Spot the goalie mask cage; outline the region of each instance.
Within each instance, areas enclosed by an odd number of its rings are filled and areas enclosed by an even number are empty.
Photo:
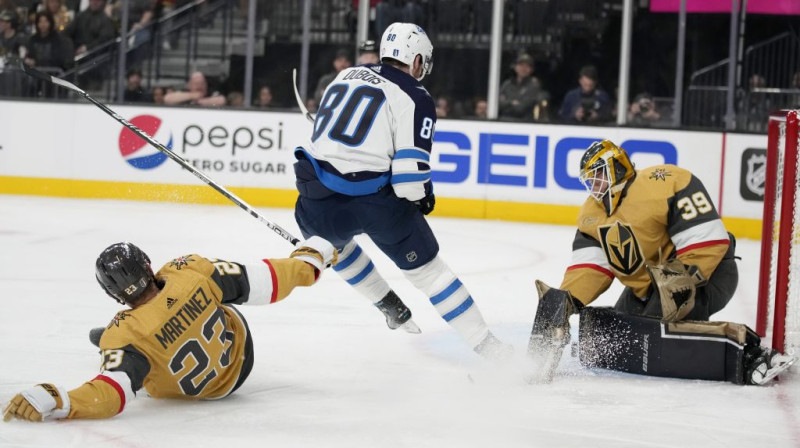
[[[798,122],[800,110],[773,112],[769,118],[763,219],[756,331],[763,337],[772,336],[772,347],[777,350],[795,355],[800,354],[800,195],[798,191],[800,184],[798,165]]]

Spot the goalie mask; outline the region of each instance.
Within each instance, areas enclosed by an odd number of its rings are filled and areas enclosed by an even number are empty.
[[[424,30],[420,27],[411,23],[403,23],[397,22],[390,25],[384,32],[380,45],[380,58],[382,62],[385,59],[393,59],[412,67],[417,55],[421,56],[423,70],[421,76],[416,80],[420,81],[427,75],[431,74],[433,63],[433,47],[431,42]]]
[[[621,201],[625,187],[635,175],[634,166],[625,151],[607,139],[592,144],[582,156],[580,164],[580,180],[592,197],[602,204],[608,216],[612,215]]]
[[[106,293],[120,303],[124,305],[134,304],[137,299],[155,279],[150,266],[150,258],[140,249],[131,243],[123,242],[111,245],[100,254],[96,261],[96,279]]]

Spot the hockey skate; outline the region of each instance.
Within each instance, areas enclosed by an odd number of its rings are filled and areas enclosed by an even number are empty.
[[[490,332],[477,346],[473,347],[475,352],[488,360],[495,361],[501,361],[509,359],[513,353],[513,346],[503,343]]]
[[[792,356],[784,354],[772,349],[763,347],[753,347],[750,353],[745,353],[745,380],[747,384],[758,385],[764,385],[779,374],[787,370],[798,359]]]
[[[400,328],[409,333],[417,334],[421,333],[421,329],[417,325],[411,318],[412,314],[408,308],[396,294],[391,289],[382,300],[374,304],[385,316],[387,325],[390,329],[394,330]]]

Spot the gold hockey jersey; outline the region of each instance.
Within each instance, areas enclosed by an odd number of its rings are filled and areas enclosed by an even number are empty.
[[[611,216],[607,216],[603,206],[590,196],[580,210],[576,235],[573,242],[572,261],[565,274],[561,286],[584,304],[589,304],[608,288],[615,277],[631,289],[638,298],[645,298],[651,282],[645,265],[656,264],[675,256],[685,264],[697,265],[705,277],[709,278],[727,251],[730,240],[726,230],[702,183],[688,171],[673,165],[658,165],[638,171],[628,187],[620,204]]]
[[[195,254],[176,258],[162,267],[155,275],[161,289],[157,296],[136,308],[118,312],[105,331],[100,341],[102,360],[101,375],[69,392],[70,406],[69,418],[106,418],[120,413],[142,387],[151,397],[159,398],[214,399],[226,396],[239,386],[251,368],[253,360],[248,358],[248,340],[251,336],[244,318],[232,305],[274,303],[286,297],[294,287],[312,285],[316,278],[316,271],[311,265],[297,259],[273,259],[246,265],[222,260],[208,259]],[[252,340],[249,352],[252,359]]]

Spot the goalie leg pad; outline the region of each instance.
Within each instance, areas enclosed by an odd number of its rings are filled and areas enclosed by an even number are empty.
[[[738,384],[745,383],[745,370],[743,366],[743,357],[746,346],[758,346],[760,341],[757,335],[745,325],[725,322],[695,322],[663,323],[657,319],[623,314],[608,308],[588,307],[580,310],[579,343],[579,356],[581,365],[652,376],[722,381],[728,381]]]

